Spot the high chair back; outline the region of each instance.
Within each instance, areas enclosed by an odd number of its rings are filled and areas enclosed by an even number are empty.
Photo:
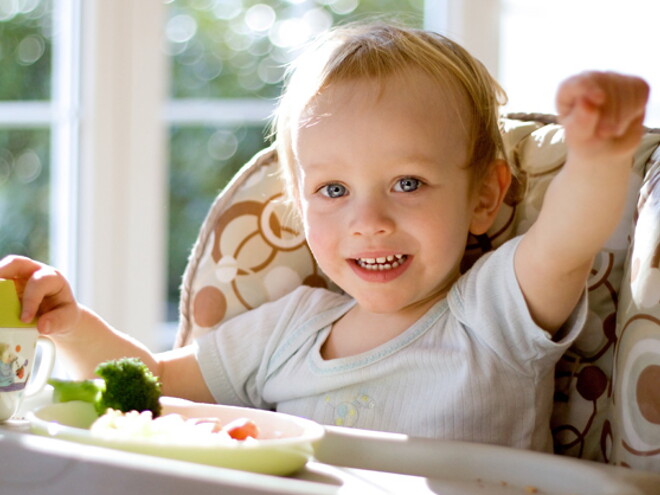
[[[595,259],[588,284],[589,314],[585,330],[557,366],[555,401],[552,424],[556,453],[660,472],[660,147],[660,131],[648,130],[637,152],[631,174],[628,202],[621,224]],[[181,316],[176,346],[185,345],[200,335],[213,330],[223,321],[270,300],[279,298],[301,284],[336,289],[316,265],[305,242],[303,233],[284,198],[284,188],[279,177],[276,151],[270,148],[261,152],[242,168],[227,188],[218,195],[200,231],[183,278],[180,309]],[[537,218],[547,185],[564,164],[566,153],[562,128],[551,115],[517,114],[501,120],[508,160],[522,173],[514,182],[495,223],[484,239],[470,239],[464,262],[466,268],[484,252],[525,231]]]

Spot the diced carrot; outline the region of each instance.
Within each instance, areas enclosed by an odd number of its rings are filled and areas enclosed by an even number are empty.
[[[239,418],[227,424],[223,429],[228,433],[231,438],[238,440],[244,440],[249,437],[257,438],[259,433],[257,425],[253,421],[246,418]]]

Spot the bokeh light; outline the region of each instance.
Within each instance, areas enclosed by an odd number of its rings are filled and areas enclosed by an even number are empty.
[[[276,19],[276,14],[274,9],[268,5],[264,4],[258,4],[248,9],[245,15],[245,22],[251,31],[264,32],[269,30],[273,25]]]
[[[31,65],[38,61],[43,55],[46,48],[46,44],[43,37],[36,35],[29,35],[19,42],[16,52],[17,62],[22,65]]]
[[[186,43],[196,34],[197,28],[197,24],[194,18],[189,15],[181,14],[170,19],[167,23],[165,33],[168,40],[174,43]]]
[[[35,181],[40,175],[42,171],[42,163],[37,153],[33,149],[28,149],[18,156],[15,162],[15,173],[19,182],[26,184]]]

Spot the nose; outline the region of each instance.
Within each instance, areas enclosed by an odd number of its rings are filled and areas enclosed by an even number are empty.
[[[371,197],[355,203],[352,213],[351,224],[350,226],[352,234],[356,236],[363,236],[384,235],[393,232],[395,224],[391,209],[387,202],[384,198],[375,197]]]

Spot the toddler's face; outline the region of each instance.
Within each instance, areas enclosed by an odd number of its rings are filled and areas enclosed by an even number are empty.
[[[294,150],[298,163],[298,185],[300,208],[309,245],[323,271],[366,309],[380,313],[408,311],[418,314],[445,295],[452,283],[457,279],[476,200],[470,192],[470,170],[465,165],[467,154],[467,139],[456,110],[457,98],[426,75],[414,73],[406,77],[391,77],[382,85],[370,80],[338,83],[318,97],[309,117],[300,127],[294,138]]]

